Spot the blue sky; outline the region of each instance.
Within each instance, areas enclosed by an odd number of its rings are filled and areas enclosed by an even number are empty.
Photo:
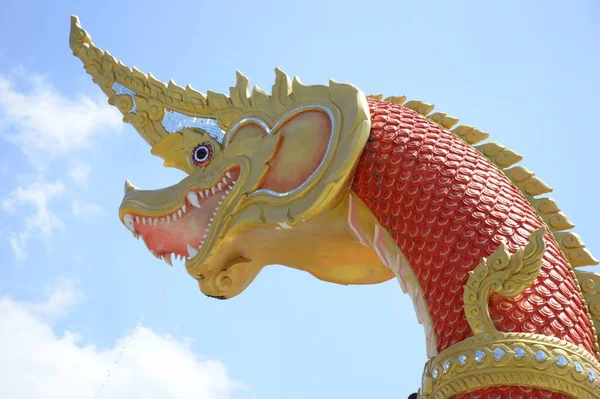
[[[0,249],[3,261],[0,267],[0,354],[0,383],[11,398],[95,398],[103,380],[105,384],[98,398],[247,398],[404,397],[418,389],[426,356],[422,326],[417,324],[412,304],[395,281],[367,287],[342,287],[321,282],[304,273],[281,267],[267,267],[243,294],[229,301],[206,299],[188,275],[155,259],[118,221],[117,211],[126,177],[142,188],[159,188],[178,182],[183,173],[165,168],[131,127],[123,123],[68,48],[69,15],[77,14],[99,48],[107,49],[125,64],[196,89],[226,92],[239,69],[262,88],[271,89],[276,65],[307,83],[326,83],[329,78],[355,84],[365,92],[403,95],[435,104],[437,109],[490,133],[492,138],[524,155],[523,164],[556,189],[552,196],[575,224],[578,232],[595,255],[600,255],[598,199],[600,195],[598,121],[600,9],[596,1],[521,1],[457,2],[352,1],[150,2],[12,2],[0,15]],[[116,366],[124,342],[128,344]]]

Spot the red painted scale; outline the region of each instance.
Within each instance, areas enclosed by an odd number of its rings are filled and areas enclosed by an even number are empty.
[[[383,227],[387,228],[413,268],[419,282],[430,313],[439,352],[473,335],[463,311],[463,288],[468,278],[468,273],[478,265],[482,258],[491,255],[503,241],[512,253],[526,245],[531,233],[541,227],[542,220],[521,193],[502,172],[471,146],[420,114],[400,105],[369,99],[372,127],[369,139],[356,170],[352,188],[367,205]],[[490,301],[490,314],[499,331],[536,333],[562,338],[595,354],[594,334],[584,303],[570,266],[549,232],[545,237],[546,247],[541,270],[535,283],[516,298],[509,299],[494,295]],[[565,398],[565,395],[524,387],[495,387],[457,396],[461,398]]]

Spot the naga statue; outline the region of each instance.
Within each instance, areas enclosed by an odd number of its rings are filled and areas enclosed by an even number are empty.
[[[185,268],[205,295],[224,300],[240,294],[266,265],[279,264],[303,270],[322,280],[339,284],[376,284],[396,277],[413,301],[419,322],[425,327],[428,358],[417,397],[425,399],[462,398],[600,398],[600,359],[597,330],[600,326],[600,275],[575,269],[598,263],[585,247],[580,237],[570,230],[574,227],[553,200],[542,196],[552,189],[519,163],[521,156],[494,141],[480,144],[489,134],[468,125],[457,125],[458,120],[421,101],[406,101],[405,97],[368,96],[352,85],[330,81],[328,85],[306,85],[277,69],[271,95],[256,87],[250,90],[247,77],[239,73],[229,95],[166,84],[134,68],[128,68],[94,45],[76,17],[72,17],[70,47],[97,84],[151,148],[151,153],[163,159],[164,166],[182,169],[188,176],[175,185],[155,191],[140,190],[127,181],[119,219],[137,238],[141,238],[152,254],[171,265],[172,257],[185,259]]]

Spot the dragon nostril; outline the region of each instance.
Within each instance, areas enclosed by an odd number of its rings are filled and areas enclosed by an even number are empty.
[[[221,300],[226,300],[227,298],[227,297],[220,295],[222,296],[215,296],[206,294],[204,294],[208,297]]]

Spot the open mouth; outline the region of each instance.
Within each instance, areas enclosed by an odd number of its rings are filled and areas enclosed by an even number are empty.
[[[226,171],[220,179],[208,187],[193,187],[187,191],[179,205],[175,205],[174,209],[159,215],[132,211],[124,214],[122,220],[126,227],[136,236],[141,237],[152,254],[159,259],[164,260],[167,264],[172,265],[172,256],[179,260],[191,259],[195,257],[204,246],[212,226],[224,202],[234,186],[239,176],[240,170],[237,166]]]

